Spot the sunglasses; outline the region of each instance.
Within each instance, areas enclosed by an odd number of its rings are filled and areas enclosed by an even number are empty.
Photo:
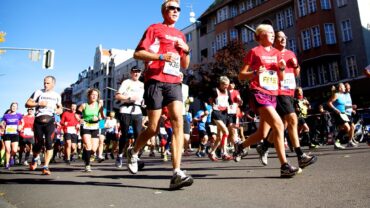
[[[172,6],[167,6],[167,10],[171,10],[172,11],[177,10],[177,12],[181,12],[181,8],[180,7]]]

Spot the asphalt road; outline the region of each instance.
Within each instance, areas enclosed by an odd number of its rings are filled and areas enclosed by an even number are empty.
[[[215,207],[282,207],[286,208],[309,207],[333,207],[337,208],[344,207],[370,207],[370,147],[362,143],[359,148],[349,148],[345,150],[334,150],[332,146],[323,146],[311,152],[318,156],[318,161],[313,165],[303,169],[303,173],[291,179],[281,179],[279,165],[276,155],[271,150],[268,167],[262,166],[259,161],[255,149],[251,149],[249,155],[239,163],[231,162],[212,162],[206,158],[198,158],[194,155],[183,158],[182,168],[194,177],[195,181],[192,186],[176,191],[168,191],[171,173],[171,162],[162,162],[158,155],[155,159],[149,158],[145,152],[143,159],[146,163],[144,170],[135,175],[129,174],[125,166],[119,170],[114,165],[114,160],[109,160],[99,164],[93,163],[93,172],[89,173],[81,172],[84,168],[81,160],[68,167],[61,162],[51,165],[52,176],[42,176],[39,170],[31,172],[24,166],[13,167],[10,171],[0,170],[0,207],[38,208],[49,207],[78,208],[93,207],[130,207],[153,208],[174,207],[178,208]],[[294,153],[288,152],[289,159],[293,165],[297,165],[297,160]]]

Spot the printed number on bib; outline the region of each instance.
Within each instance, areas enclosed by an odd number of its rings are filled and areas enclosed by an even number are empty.
[[[282,89],[295,89],[296,87],[295,77],[293,73],[285,73],[284,77],[284,81],[281,81],[281,85]]]
[[[172,56],[175,57],[175,61],[171,62],[165,62],[165,67],[164,65],[163,73],[171,75],[178,76],[180,75],[180,56],[177,54],[172,53]]]
[[[237,112],[237,105],[238,104],[234,103],[233,104],[228,106],[228,114],[236,114]]]
[[[210,132],[215,133],[217,133],[217,126],[215,125],[209,125],[210,129]]]
[[[33,136],[34,135],[34,131],[33,133],[32,128],[24,128],[24,135],[27,136]]]
[[[341,112],[340,117],[341,117],[343,121],[348,122],[349,122],[349,119],[347,115],[342,113]]]
[[[17,134],[17,125],[7,125],[6,128],[6,132],[5,130],[6,134]]]
[[[97,130],[99,128],[99,124],[97,123],[85,123],[84,125],[84,129],[93,130]]]
[[[278,79],[277,72],[275,71],[270,70],[266,70],[266,71],[261,73],[259,76],[259,82],[261,87],[267,90],[277,90],[278,88]]]
[[[71,126],[67,127],[67,133],[72,134],[76,134],[77,132],[75,127],[74,126]]]

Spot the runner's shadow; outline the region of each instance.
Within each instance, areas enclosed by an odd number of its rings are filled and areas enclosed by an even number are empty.
[[[3,180],[5,179],[0,179],[0,184],[19,184],[23,185],[25,184],[29,184],[36,185],[34,184],[45,185],[69,185],[84,186],[82,185],[91,186],[106,186],[120,188],[137,188],[142,189],[157,190],[161,190],[165,191],[169,190],[168,188],[154,187],[137,186],[131,185],[127,185],[120,183],[97,182],[93,181],[84,182],[72,181],[55,180],[51,179],[9,179]]]

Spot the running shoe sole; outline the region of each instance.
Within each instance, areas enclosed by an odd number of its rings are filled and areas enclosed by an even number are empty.
[[[192,177],[187,177],[187,179],[186,179],[180,183],[178,184],[170,184],[170,188],[169,189],[170,191],[177,190],[181,189],[181,188],[190,186],[192,185],[194,180],[193,179]]]

